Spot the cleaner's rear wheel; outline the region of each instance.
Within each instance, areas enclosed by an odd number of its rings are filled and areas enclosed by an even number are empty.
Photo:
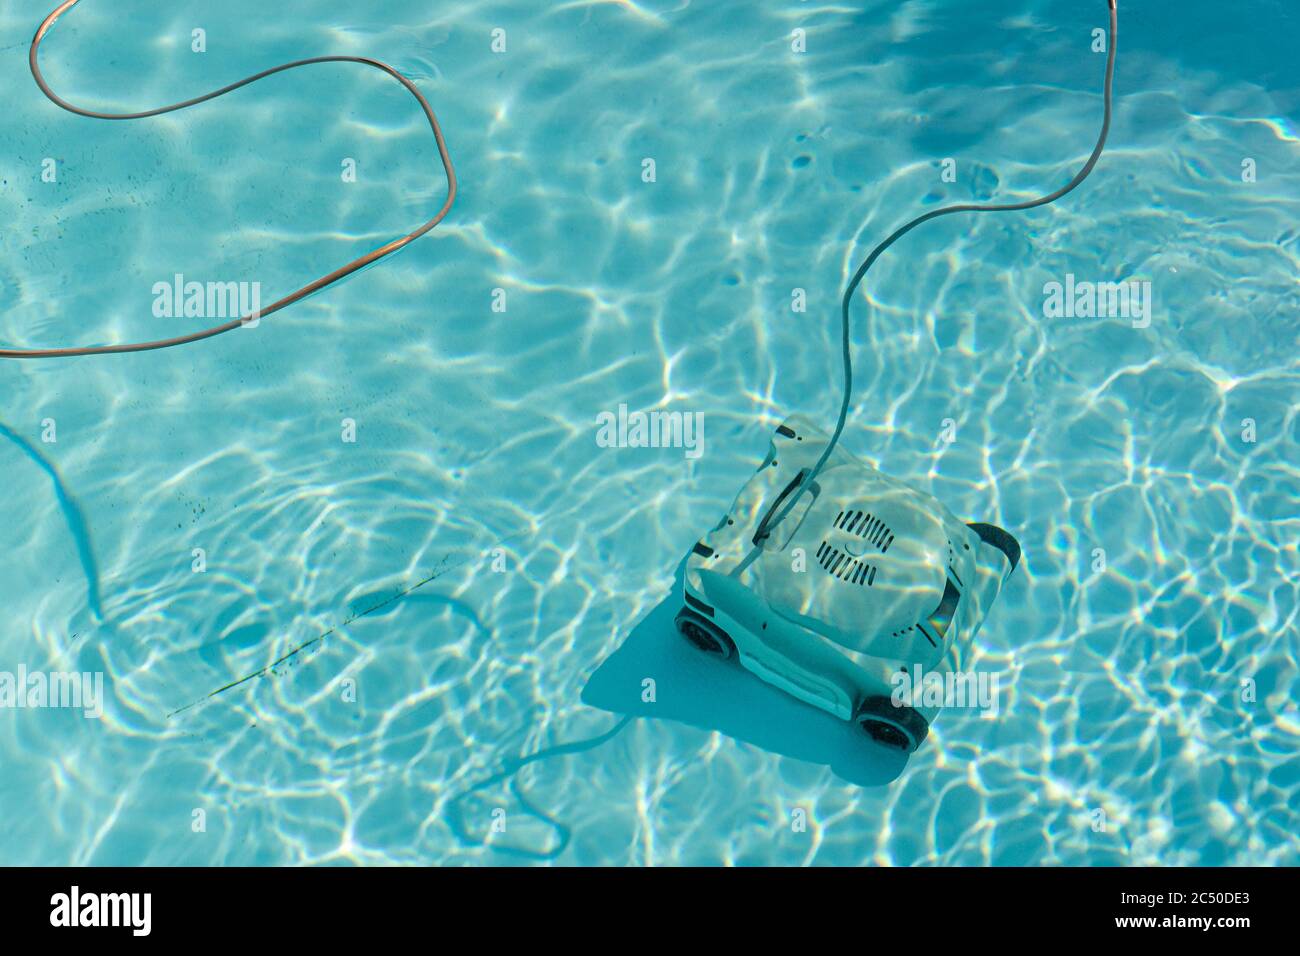
[[[735,646],[730,637],[715,624],[702,616],[688,609],[683,609],[678,614],[675,621],[677,629],[687,641],[700,650],[723,659],[731,659],[735,654]]]
[[[872,739],[884,746],[907,753],[912,753],[918,748],[928,734],[928,723],[920,713],[908,706],[896,706],[888,696],[868,697],[859,708],[855,720]]]

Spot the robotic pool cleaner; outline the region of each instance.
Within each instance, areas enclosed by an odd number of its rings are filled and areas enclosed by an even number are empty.
[[[792,416],[775,430],[767,456],[719,524],[696,544],[686,560],[677,629],[695,647],[723,658],[737,658],[746,669],[797,698],[859,725],[876,742],[909,753],[921,745],[938,710],[914,698],[896,703],[894,676],[901,673],[945,674],[960,671],[962,657],[1020,559],[1020,545],[1010,533],[991,524],[962,522],[930,494],[878,472],[836,446],[848,415],[852,386],[849,310],[853,296],[866,271],[889,246],[922,222],[952,213],[1024,210],[1050,203],[1076,188],[1091,172],[1103,151],[1110,123],[1117,26],[1116,0],[1108,0],[1110,15],[1102,129],[1089,160],[1067,185],[1044,197],[1013,204],[959,204],[935,209],[906,223],[876,247],[853,275],[842,301],[842,337],[845,386],[837,426],[829,437],[801,416]]]
[[[776,430],[766,458],[723,519],[690,553],[684,576],[684,605],[676,620],[679,630],[695,646],[725,658],[738,657],[746,668],[785,691],[846,720],[857,720],[876,741],[911,752],[923,741],[936,710],[893,704],[894,674],[919,664],[927,674],[960,670],[961,648],[971,640],[1020,557],[1020,546],[1008,532],[990,524],[964,524],[932,496],[878,472],[837,447],[811,484],[807,479],[831,440],[801,416],[792,416]],[[772,517],[801,487],[807,490],[779,526],[773,528]]]

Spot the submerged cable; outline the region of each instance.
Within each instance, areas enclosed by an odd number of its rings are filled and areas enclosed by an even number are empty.
[[[339,624],[308,640],[295,646],[272,662],[257,670],[230,681],[224,685],[166,714],[169,719],[204,704],[218,696],[269,673],[275,673],[275,668],[322,642],[327,638],[355,621],[388,607],[437,579],[463,566],[471,560],[473,555],[452,564],[448,553],[430,574],[373,604],[351,614]],[[493,548],[497,548],[518,538],[524,532],[518,531],[497,541]]]
[[[461,791],[451,798],[448,805],[448,823],[454,834],[463,844],[485,846],[498,852],[539,861],[554,860],[562,854],[571,840],[571,829],[556,818],[549,816],[533,805],[520,788],[516,776],[525,766],[558,757],[582,753],[595,749],[619,735],[635,718],[629,713],[618,720],[602,733],[594,737],[558,744],[535,752],[529,755],[504,760],[499,771]],[[466,827],[460,804],[470,796],[506,780],[510,780],[510,788],[526,814],[549,825],[556,835],[556,842],[549,850],[534,850],[518,845],[501,843],[473,837]]]
[[[357,63],[378,69],[400,82],[418,101],[431,127],[448,183],[448,193],[443,205],[436,215],[414,231],[372,251],[315,280],[252,314],[201,330],[165,339],[125,344],[44,349],[0,349],[0,358],[24,359],[69,357],[154,350],[187,344],[209,338],[240,327],[249,321],[270,315],[394,253],[432,230],[448,213],[456,197],[457,180],[441,129],[430,104],[414,84],[394,68],[378,60],[358,56],[332,55],[303,59],[276,66],[195,98],[145,111],[129,113],[107,113],[81,108],[59,97],[45,81],[37,61],[40,44],[61,15],[81,0],[65,0],[39,25],[29,51],[29,65],[37,86],[56,105],[70,112],[93,119],[116,120],[143,119],[181,110],[219,97],[269,76],[295,68],[315,64],[340,62]]]
[[[64,483],[55,465],[31,442],[0,421],[0,437],[12,442],[48,476],[52,483],[56,499],[65,519],[80,561],[87,584],[87,600],[90,611],[97,620],[104,621],[99,572],[88,524],[76,499]]]
[[[1102,154],[1108,134],[1112,115],[1112,97],[1117,37],[1117,0],[1108,0],[1110,21],[1109,26],[1109,40],[1103,92],[1104,112],[1100,133],[1089,159],[1069,183],[1050,194],[1024,202],[1001,204],[956,204],[929,211],[904,224],[876,246],[850,279],[842,300],[842,354],[844,370],[843,397],[836,426],[821,456],[800,484],[798,493],[792,495],[783,507],[760,531],[769,533],[783,520],[814,481],[835,449],[845,425],[852,395],[852,374],[850,306],[855,293],[867,272],[880,256],[900,238],[923,223],[947,215],[964,212],[997,212],[1026,210],[1051,203],[1069,193],[1082,183],[1092,171]]]
[[[526,755],[501,760],[498,771],[456,793],[448,802],[448,824],[456,838],[466,845],[486,846],[497,852],[538,861],[552,860],[562,854],[571,840],[571,829],[566,824],[535,806],[521,789],[516,775],[528,765],[590,751],[617,737],[635,718],[628,713],[597,736],[555,744]],[[471,835],[461,810],[461,803],[474,794],[506,781],[525,813],[549,826],[557,838],[550,849],[534,850],[524,846],[479,839]],[[352,613],[340,624],[292,648],[267,665],[236,679],[166,714],[169,719],[190,711],[225,693],[269,674],[276,674],[276,668],[323,642],[332,635],[354,622],[390,606],[472,560],[472,556],[452,564],[447,554],[432,573],[358,612]],[[521,531],[499,540],[493,549],[520,537]],[[0,434],[8,431],[0,424]]]

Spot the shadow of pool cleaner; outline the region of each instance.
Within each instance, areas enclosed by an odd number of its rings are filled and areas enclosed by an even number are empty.
[[[598,708],[635,717],[673,720],[708,731],[715,731],[763,750],[827,767],[850,784],[867,787],[884,785],[895,779],[906,765],[907,757],[895,750],[869,743],[856,726],[802,702],[760,680],[734,662],[730,667],[690,646],[674,626],[685,560],[677,567],[674,590],[635,627],[621,646],[601,664],[582,692],[582,702]],[[655,681],[654,702],[643,702],[643,681]]]
[[[572,831],[563,821],[539,808],[521,788],[516,776],[529,765],[593,750],[614,739],[637,718],[673,720],[706,731],[714,731],[766,751],[829,767],[836,775],[855,786],[884,786],[898,777],[907,763],[907,754],[866,741],[855,726],[800,701],[757,679],[738,665],[723,667],[713,658],[688,645],[674,624],[685,559],[677,567],[674,589],[636,625],[621,646],[601,664],[580,695],[584,704],[622,716],[601,734],[501,760],[497,771],[457,793],[447,802],[446,821],[458,841],[467,846],[482,846],[504,855],[541,862],[557,859],[569,847]],[[524,815],[549,827],[554,835],[549,844],[531,847],[472,833],[461,805],[472,796],[504,782]],[[655,681],[654,702],[642,699],[646,679]]]

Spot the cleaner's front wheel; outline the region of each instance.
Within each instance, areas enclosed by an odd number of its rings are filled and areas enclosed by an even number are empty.
[[[735,656],[735,646],[730,637],[715,624],[702,616],[688,609],[683,609],[678,614],[675,621],[677,629],[687,641],[700,650],[723,659],[730,659]]]
[[[859,708],[855,720],[872,739],[885,746],[910,754],[921,745],[928,733],[928,722],[921,714],[909,706],[896,706],[889,696],[868,697]]]

